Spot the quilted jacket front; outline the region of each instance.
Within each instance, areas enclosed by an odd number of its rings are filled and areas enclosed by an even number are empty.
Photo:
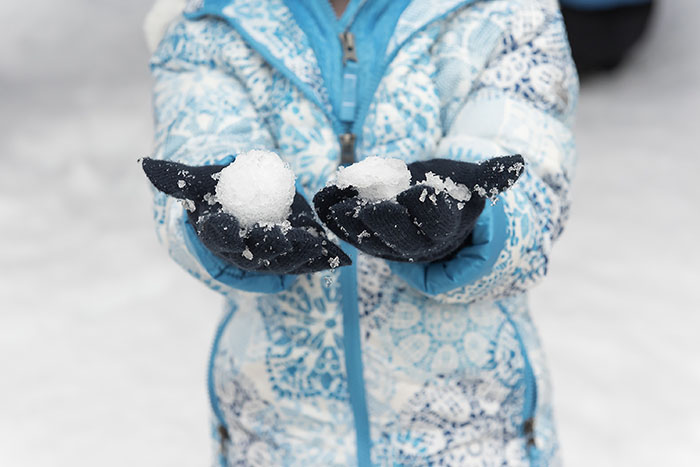
[[[307,466],[398,465],[556,465],[558,454],[546,365],[528,310],[526,291],[545,275],[552,244],[561,233],[569,211],[569,189],[576,156],[570,127],[579,87],[556,2],[543,0],[484,0],[404,1],[399,9],[382,0],[352,0],[344,17],[336,21],[326,0],[314,0],[304,6],[292,1],[215,0],[193,2],[168,28],[153,56],[156,157],[197,165],[224,161],[252,147],[277,151],[291,165],[308,199],[323,186],[340,163],[340,134],[355,134],[355,160],[375,155],[412,161],[441,157],[473,162],[498,155],[520,153],[528,162],[521,179],[482,214],[470,245],[449,261],[431,264],[392,263],[360,253],[344,245],[354,262],[352,267],[302,276],[274,276],[244,272],[218,260],[198,242],[179,202],[155,193],[155,217],[159,238],[179,265],[226,298],[226,309],[214,338],[209,375],[217,465]],[[339,57],[338,30],[353,31],[358,39],[357,82],[351,93],[346,86],[349,70]],[[353,106],[343,115],[341,106]]]

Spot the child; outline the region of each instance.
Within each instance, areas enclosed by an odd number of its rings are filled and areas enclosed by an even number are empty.
[[[294,170],[305,199],[316,197],[318,212],[326,212],[323,187],[338,166],[376,155],[437,167],[439,157],[459,168],[503,154],[521,153],[528,163],[517,184],[480,208],[471,235],[449,255],[425,261],[386,261],[358,242],[357,249],[343,245],[352,265],[297,275],[295,267],[279,264],[268,270],[245,270],[241,261],[223,259],[192,213],[166,194],[155,194],[155,216],[160,240],[180,265],[226,298],[226,311],[216,333],[208,369],[217,465],[301,466],[402,465],[556,465],[558,454],[547,371],[527,304],[527,290],[545,275],[550,251],[568,216],[570,184],[575,156],[570,126],[577,96],[577,80],[557,3],[549,0],[449,0],[428,2],[404,0],[351,0],[346,4],[324,0],[208,0],[190,2],[183,16],[171,23],[152,58],[155,81],[156,159],[182,162],[210,174],[247,150],[261,148],[279,153]],[[298,212],[312,212],[305,201]]]

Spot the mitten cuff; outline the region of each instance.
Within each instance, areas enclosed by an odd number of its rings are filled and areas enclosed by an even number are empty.
[[[278,293],[290,287],[295,280],[295,275],[274,275],[242,270],[214,255],[200,240],[194,228],[187,220],[187,216],[183,215],[182,221],[186,247],[212,278],[226,286],[243,291],[257,293]]]
[[[461,249],[449,260],[430,263],[411,263],[388,261],[391,270],[413,287],[428,295],[438,295],[472,284],[491,271],[505,245],[507,236],[507,219],[504,209],[504,201],[500,200],[494,205],[487,201],[486,206],[477,221],[472,233],[472,244]]]

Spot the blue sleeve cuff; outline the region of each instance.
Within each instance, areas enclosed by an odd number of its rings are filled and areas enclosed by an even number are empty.
[[[275,275],[243,270],[236,267],[216,256],[203,245],[199,239],[193,226],[187,220],[186,216],[183,216],[185,244],[192,254],[206,270],[212,278],[232,288],[244,291],[258,293],[278,293],[290,287],[297,278],[293,275]]]
[[[460,250],[452,260],[432,263],[409,263],[388,261],[391,270],[413,287],[428,295],[438,295],[473,283],[491,271],[506,243],[507,231],[507,217],[504,210],[503,201],[499,200],[497,204],[493,205],[487,201],[486,205],[475,226],[472,235],[473,244]]]

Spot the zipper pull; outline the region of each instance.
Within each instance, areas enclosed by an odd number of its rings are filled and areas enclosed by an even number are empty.
[[[225,450],[226,442],[230,441],[230,437],[228,431],[225,426],[221,425],[219,425],[217,430],[219,435],[220,449],[220,451],[221,455],[225,456],[226,452]]]
[[[355,147],[356,135],[352,133],[345,133],[340,135],[339,134],[339,139],[341,150],[341,165],[349,165],[355,162]]]
[[[339,35],[343,52],[342,91],[340,107],[338,116],[342,122],[350,123],[354,121],[355,117],[357,101],[357,87],[359,70],[354,33],[348,32],[344,32]]]
[[[534,429],[534,425],[535,421],[533,416],[524,421],[523,426],[523,432],[525,436],[528,447],[536,448],[536,445]]]
[[[345,65],[348,60],[352,61],[357,62],[357,59],[354,34],[350,32],[344,32],[339,35],[343,51],[343,64]]]

